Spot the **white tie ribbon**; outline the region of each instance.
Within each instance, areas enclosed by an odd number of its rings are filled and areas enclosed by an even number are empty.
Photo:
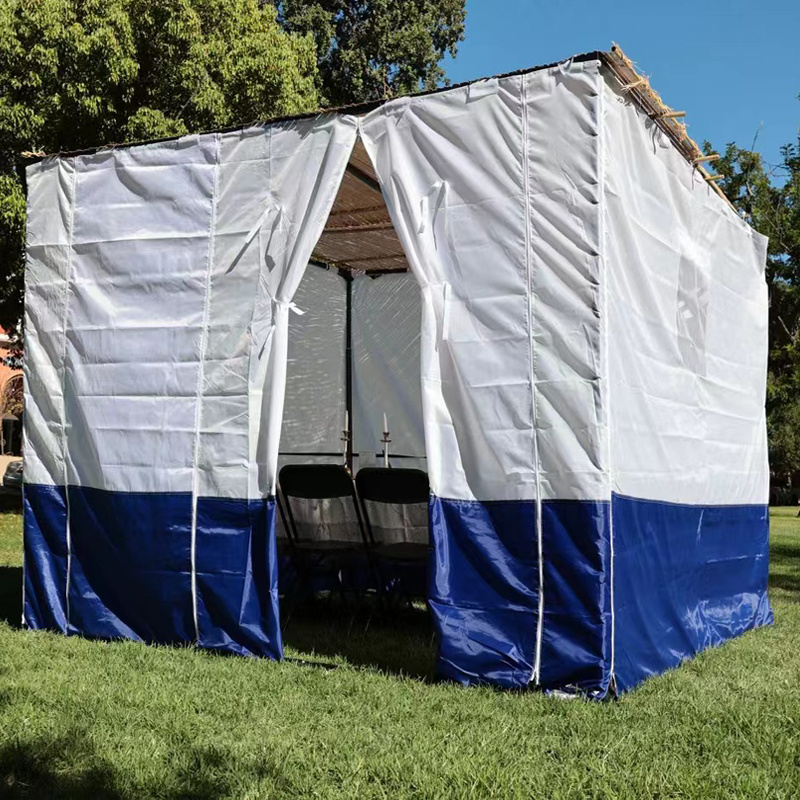
[[[268,203],[248,233],[245,240],[246,245],[250,243],[262,227],[272,209],[277,210],[281,225],[283,216],[281,207],[273,197]]]
[[[276,300],[273,296],[272,301],[277,307],[284,307],[295,314],[302,317],[306,312],[305,310],[301,309],[292,301],[286,301]]]
[[[440,192],[444,186],[444,191],[442,195],[441,203],[443,204],[446,198],[447,186],[445,182],[440,180],[434,183],[426,194],[420,199],[420,218],[418,226],[418,233],[421,234],[425,231],[430,217],[430,200],[433,195]]]

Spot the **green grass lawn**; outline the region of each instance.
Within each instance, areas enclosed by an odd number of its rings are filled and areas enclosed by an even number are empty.
[[[274,798],[325,797],[382,798],[516,797],[521,798],[800,798],[800,522],[793,508],[772,511],[771,596],[775,612],[775,627],[754,631],[645,684],[616,703],[562,702],[533,693],[521,694],[425,682],[434,661],[428,625],[422,614],[391,630],[374,624],[366,634],[359,627],[347,638],[343,624],[324,615],[293,619],[286,632],[290,657],[332,665],[336,668],[215,656],[185,648],[150,647],[128,642],[107,644],[19,629],[0,621],[0,796],[87,798]],[[0,587],[18,584],[21,534],[18,513],[0,514]],[[19,604],[7,613],[16,625]]]

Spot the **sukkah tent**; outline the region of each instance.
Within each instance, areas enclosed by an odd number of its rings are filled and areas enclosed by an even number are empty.
[[[677,123],[619,51],[612,51],[352,111],[281,120],[239,130],[44,159],[30,167],[26,323],[25,625],[94,637],[195,643],[201,647],[278,658],[282,655],[276,580],[275,497],[279,456],[337,458],[345,409],[349,409],[355,463],[381,451],[379,414],[388,411],[395,453],[428,460],[432,549],[429,601],[439,638],[438,674],[464,683],[580,689],[595,697],[622,691],[707,647],[772,620],[767,596],[768,476],[764,405],[767,343],[766,244],[721,197]]]

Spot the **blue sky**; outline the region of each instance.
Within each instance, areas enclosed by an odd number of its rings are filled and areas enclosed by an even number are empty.
[[[662,0],[612,1],[588,0],[467,0],[466,40],[461,44],[456,60],[446,62],[447,75],[454,83],[558,60],[580,52],[609,48],[615,40],[648,76],[666,103],[685,112],[690,135],[701,144],[705,138],[721,150],[729,140],[749,149],[758,130],[757,148],[768,162],[778,162],[780,145],[797,139],[800,115],[800,0]]]

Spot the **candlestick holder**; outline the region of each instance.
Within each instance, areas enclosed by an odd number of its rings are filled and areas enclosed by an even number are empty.
[[[385,468],[389,468],[389,445],[392,440],[389,437],[389,431],[383,431],[383,437],[381,440],[384,446],[383,451],[383,459]]]
[[[342,449],[343,463],[348,472],[350,471],[350,466],[348,462],[348,455],[350,451],[350,443],[351,439],[349,430],[344,429],[340,440],[342,443]]]

